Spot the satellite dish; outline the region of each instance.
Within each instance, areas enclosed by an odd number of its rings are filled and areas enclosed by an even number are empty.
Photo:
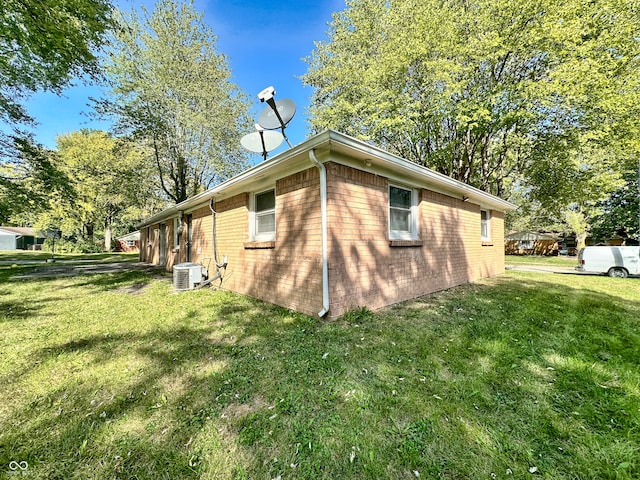
[[[264,131],[256,126],[258,131],[243,136],[240,141],[241,145],[248,150],[257,153],[261,153],[266,161],[268,151],[269,152],[277,148],[282,142],[284,138],[281,133],[274,131]]]
[[[275,109],[270,105],[261,112],[258,118],[258,122],[264,129],[273,130],[286,127],[296,113],[296,107],[294,102],[289,99],[275,100]]]
[[[279,101],[273,100],[276,92],[273,86],[270,86],[261,91],[258,96],[261,102],[265,102],[269,105],[270,110],[266,108],[260,113],[258,121],[261,127],[268,130],[272,130],[280,128],[283,136],[290,148],[291,144],[285,134],[285,127],[295,114],[296,109],[294,101],[286,99]]]
[[[269,108],[265,108],[259,115],[258,122],[255,126],[256,132],[245,135],[241,140],[241,145],[248,150],[257,153],[261,153],[266,161],[267,153],[280,145],[284,139],[290,147],[292,146],[285,134],[285,127],[291,120],[295,114],[296,110],[295,103],[289,99],[285,99],[276,101],[274,98],[276,92],[273,85],[262,90],[258,95],[260,102],[269,104]],[[273,131],[280,128],[281,133]]]

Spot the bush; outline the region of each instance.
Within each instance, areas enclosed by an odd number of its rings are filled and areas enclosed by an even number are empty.
[[[53,247],[55,249],[54,253],[100,253],[104,251],[101,244],[88,240],[80,240],[62,239],[56,240],[54,246],[52,239],[46,239],[43,245],[43,251],[51,252]]]

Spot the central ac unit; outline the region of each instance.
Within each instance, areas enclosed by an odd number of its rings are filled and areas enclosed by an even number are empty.
[[[173,281],[175,290],[187,290],[194,289],[196,285],[200,284],[203,280],[203,266],[197,263],[188,262],[174,265],[173,270]]]

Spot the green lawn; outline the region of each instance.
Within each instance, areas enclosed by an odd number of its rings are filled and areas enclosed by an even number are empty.
[[[525,255],[506,255],[505,262],[508,265],[544,265],[553,266],[574,267],[578,265],[578,256],[545,256],[533,255],[529,256]]]
[[[331,324],[228,292],[203,290],[172,294],[170,279],[134,273],[14,282],[9,277],[28,267],[0,267],[0,475],[9,474],[9,462],[28,462],[28,479],[416,479],[537,479],[639,479],[640,473],[640,280],[515,272],[371,313],[360,309]]]

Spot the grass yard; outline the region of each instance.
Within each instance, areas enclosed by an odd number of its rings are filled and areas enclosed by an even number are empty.
[[[505,263],[508,265],[541,265],[565,267],[573,268],[578,265],[578,256],[551,256],[529,255],[505,255]]]
[[[0,476],[12,477],[9,462],[27,462],[30,479],[495,479],[627,479],[640,478],[640,280],[515,272],[374,312],[357,310],[330,324],[228,292],[204,290],[173,294],[169,278],[153,278],[142,272],[16,282],[9,279],[28,267],[0,267]]]

